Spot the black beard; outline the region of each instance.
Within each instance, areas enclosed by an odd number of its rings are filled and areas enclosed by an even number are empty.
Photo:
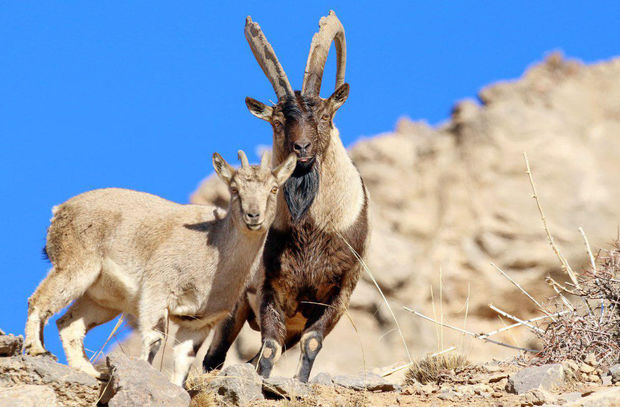
[[[313,165],[309,168],[298,165],[292,175],[284,184],[284,196],[292,218],[293,222],[296,223],[304,216],[312,204],[318,192],[319,186],[319,173],[317,165]]]

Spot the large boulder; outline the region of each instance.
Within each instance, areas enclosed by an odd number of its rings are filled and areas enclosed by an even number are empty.
[[[48,386],[42,385],[18,385],[12,387],[4,388],[0,388],[0,406],[13,407],[54,407],[58,406],[56,394],[53,389]]]
[[[23,344],[23,339],[22,335],[16,336],[12,334],[0,334],[0,357],[12,356],[19,355],[21,352]]]
[[[565,383],[565,376],[564,369],[561,364],[546,365],[530,367],[525,368],[508,377],[507,391],[517,394],[523,394],[533,390],[552,390],[559,387]]]
[[[46,392],[45,388],[50,388],[54,391],[58,404],[64,407],[92,406],[96,404],[99,396],[100,383],[95,379],[87,374],[67,366],[58,363],[51,358],[47,357],[13,356],[0,358],[0,389],[12,388],[25,385],[36,385],[42,392]],[[29,387],[30,392],[35,388]]]
[[[107,365],[110,371],[110,382],[102,401],[107,402],[109,407],[155,406],[162,407],[188,407],[190,402],[190,396],[184,389],[170,382],[167,377],[155,369],[145,361],[132,359],[121,353],[113,353],[107,357]]]

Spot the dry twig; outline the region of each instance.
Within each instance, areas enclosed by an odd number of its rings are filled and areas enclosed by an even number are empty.
[[[532,174],[527,156],[525,152],[523,153],[527,169],[526,172],[528,175],[533,195],[532,196],[535,200],[538,208],[549,243],[560,262],[563,270],[568,274],[571,280],[575,286],[579,287],[579,283],[577,278],[575,274],[570,266],[566,260],[561,254],[554,241],[547,224],[546,218],[542,209],[536,190]]]

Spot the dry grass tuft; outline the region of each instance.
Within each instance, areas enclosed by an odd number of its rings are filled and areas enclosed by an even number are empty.
[[[594,264],[591,269],[583,272],[579,275],[579,287],[566,288],[562,287],[564,292],[574,295],[579,301],[569,310],[565,302],[558,301],[558,306],[562,306],[570,311],[549,322],[543,332],[537,334],[543,344],[542,349],[534,363],[557,363],[568,359],[583,361],[586,355],[592,353],[600,363],[608,366],[620,362],[620,239],[613,244],[612,249],[601,252],[598,257],[598,266]],[[560,292],[559,297],[564,297]]]
[[[414,361],[412,365],[407,371],[405,379],[405,384],[413,384],[415,381],[423,384],[442,381],[442,377],[454,375],[455,371],[468,367],[470,363],[465,356],[461,354],[450,353],[433,356],[428,356],[420,360]]]
[[[199,392],[198,394],[194,395],[191,399],[189,407],[216,407],[221,405],[217,400],[216,396],[212,393],[206,392]]]
[[[185,388],[189,393],[191,397],[190,407],[214,407],[220,405],[215,394],[211,391],[208,390],[208,384],[216,377],[219,372],[218,370],[214,370],[208,373],[202,374],[191,372],[185,384]]]

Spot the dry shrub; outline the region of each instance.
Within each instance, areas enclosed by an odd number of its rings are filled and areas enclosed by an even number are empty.
[[[558,303],[568,312],[556,317],[548,323],[544,331],[536,334],[543,343],[542,350],[533,361],[537,363],[557,363],[568,359],[583,361],[587,354],[593,353],[599,363],[607,366],[620,362],[620,239],[613,244],[612,249],[599,252],[597,268],[583,271],[579,277],[580,288],[568,288],[564,290],[577,298],[574,308],[570,308],[558,299]]]
[[[414,361],[406,373],[405,384],[412,384],[415,382],[425,384],[433,382],[436,383],[441,382],[445,376],[453,376],[457,370],[468,367],[470,363],[464,355],[458,354],[448,354],[429,356],[420,360]]]

